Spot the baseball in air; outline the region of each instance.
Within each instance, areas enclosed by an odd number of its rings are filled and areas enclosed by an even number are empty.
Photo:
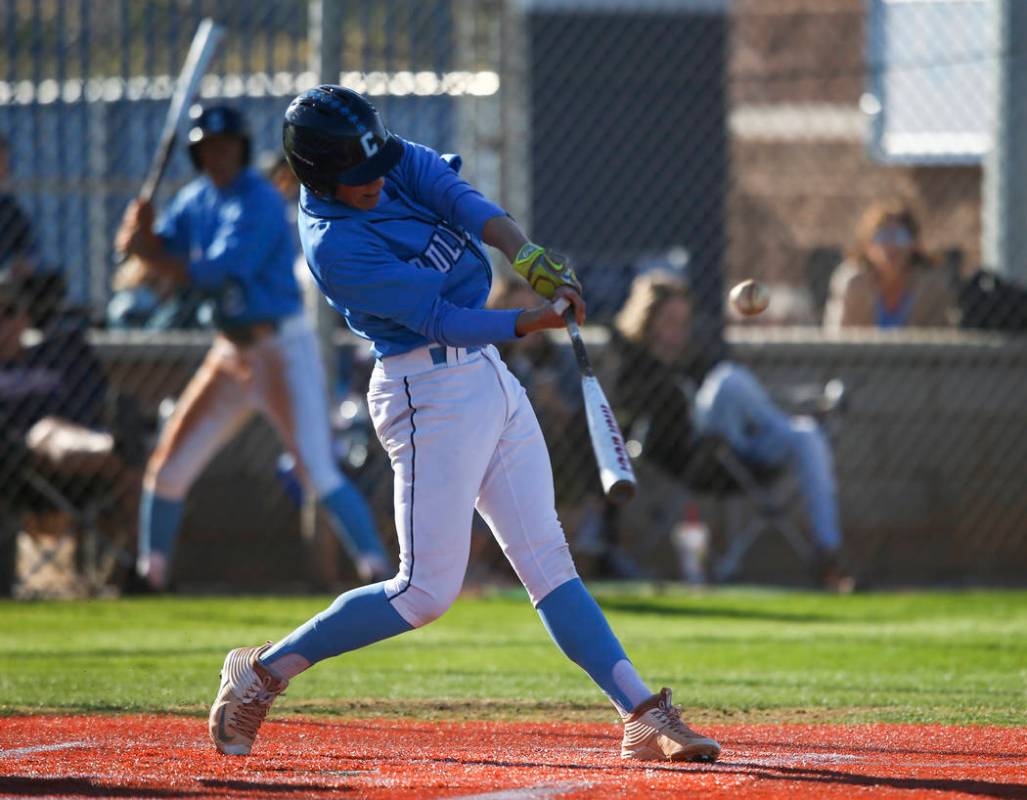
[[[734,286],[729,295],[729,300],[734,309],[743,316],[754,316],[760,314],[768,307],[770,300],[770,291],[766,284],[758,280],[748,279]]]

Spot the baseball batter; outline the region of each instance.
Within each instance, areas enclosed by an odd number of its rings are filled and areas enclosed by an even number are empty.
[[[388,133],[374,107],[361,94],[326,84],[297,96],[286,111],[283,135],[285,153],[302,186],[299,223],[304,252],[317,283],[356,334],[370,341],[377,361],[367,396],[373,423],[393,465],[395,517],[400,546],[400,570],[392,579],[344,593],[330,607],[275,644],[234,649],[225,658],[221,685],[209,717],[209,733],[222,754],[248,754],[271,703],[293,677],[316,662],[425,625],[443,615],[459,594],[467,564],[474,508],[485,518],[558,647],[588,673],[626,720],[621,756],[641,759],[714,760],[720,745],[685,726],[667,688],[654,695],[630,662],[599,608],[578,577],[554,505],[553,478],[547,449],[526,392],[505,366],[492,344],[565,324],[550,302],[539,309],[484,310],[492,276],[483,241],[507,254],[518,272],[545,298],[568,298],[581,322],[586,314],[576,276],[561,258],[532,243],[510,217],[458,176],[460,161]]]
[[[230,107],[193,108],[188,150],[200,176],[177,193],[155,226],[153,206],[136,200],[127,211],[115,244],[121,252],[138,257],[148,269],[161,271],[180,284],[192,283],[217,300],[217,336],[201,367],[186,388],[147,465],[140,511],[138,571],[152,590],[163,590],[167,585],[172,555],[188,490],[213,455],[237,433],[254,413],[262,413],[273,425],[335,521],[337,533],[366,581],[380,579],[388,574],[387,560],[369,509],[356,487],[338,470],[331,456],[324,376],[314,334],[302,314],[300,292],[293,272],[294,244],[281,195],[263,176],[249,167],[250,140],[241,114]]]

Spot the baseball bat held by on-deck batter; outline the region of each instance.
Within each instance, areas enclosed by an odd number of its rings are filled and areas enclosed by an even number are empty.
[[[225,31],[222,26],[207,18],[202,20],[194,36],[185,62],[176,83],[157,150],[139,195],[141,199],[148,201],[152,200],[170,160],[173,145],[192,99],[196,95],[201,80]]]
[[[224,28],[206,17],[201,22],[194,36],[186,59],[176,82],[158,145],[139,194],[139,199],[148,202],[152,201],[170,160],[177,134],[188,111],[190,103],[198,91],[201,80],[224,33]],[[115,254],[116,262],[124,261],[124,254]]]
[[[634,497],[637,484],[624,439],[611,407],[599,382],[595,376],[576,321],[574,307],[564,298],[559,298],[553,305],[553,310],[564,316],[574,352],[581,375],[581,381],[588,428],[599,471],[604,492],[610,501],[619,504],[627,502]]]

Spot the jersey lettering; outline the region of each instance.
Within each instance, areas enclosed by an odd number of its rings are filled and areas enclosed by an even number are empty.
[[[436,226],[425,249],[416,257],[410,259],[410,263],[419,268],[431,268],[443,273],[449,273],[465,252],[468,239],[467,234],[441,221]]]

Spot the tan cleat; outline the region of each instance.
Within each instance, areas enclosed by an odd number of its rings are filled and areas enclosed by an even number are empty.
[[[721,749],[717,742],[690,729],[681,719],[680,709],[671,704],[671,689],[663,688],[660,692],[642,703],[625,719],[621,753],[621,757],[628,759],[712,762],[716,760]]]
[[[285,690],[288,682],[275,677],[258,660],[259,656],[271,646],[269,642],[261,647],[236,648],[227,654],[221,673],[221,682],[218,694],[211,708],[208,723],[210,737],[220,752],[229,755],[249,755],[258,730],[275,698]]]

